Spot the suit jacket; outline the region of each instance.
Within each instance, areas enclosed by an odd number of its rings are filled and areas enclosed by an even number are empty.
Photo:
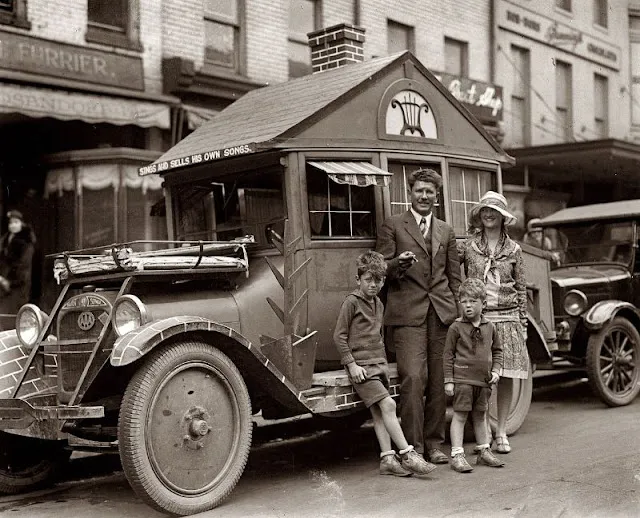
[[[388,266],[387,279],[387,296],[384,319],[387,326],[418,326],[424,324],[430,303],[432,304],[440,320],[447,325],[452,323],[458,316],[457,295],[461,280],[461,272],[458,253],[453,229],[448,224],[434,216],[431,223],[432,245],[430,254],[414,217],[410,210],[402,214],[389,217],[384,221],[378,236],[376,250],[384,256]],[[418,260],[406,269],[400,267],[398,256],[405,251],[412,251]]]

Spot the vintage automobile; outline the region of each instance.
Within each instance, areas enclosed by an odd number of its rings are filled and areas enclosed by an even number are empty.
[[[21,308],[15,329],[0,334],[0,491],[11,493],[47,483],[72,449],[118,450],[126,476],[138,495],[156,509],[183,516],[216,507],[232,490],[243,472],[251,447],[254,415],[266,420],[307,414],[344,423],[364,408],[340,365],[332,335],[340,304],[355,285],[355,257],[375,246],[377,229],[387,215],[408,210],[406,175],[418,167],[430,167],[442,173],[444,185],[437,211],[464,238],[468,210],[486,189],[501,190],[501,166],[513,162],[484,128],[412,54],[403,52],[249,92],[151,164],[140,168],[140,174],[163,174],[169,241],[126,243],[58,254],[54,272],[63,289],[48,313],[30,304]],[[549,362],[554,341],[548,261],[532,252],[528,257],[531,308],[528,349],[533,363]],[[509,418],[509,434],[520,428],[530,406],[532,378],[517,383]],[[391,392],[397,395],[398,379],[393,375]]]
[[[558,347],[554,354],[556,360],[569,360],[578,367],[586,368],[590,385],[598,396],[609,406],[628,405],[640,392],[640,261],[639,246],[640,199],[615,202],[569,208],[557,212],[543,219],[541,224],[560,263],[551,272],[555,325]]]

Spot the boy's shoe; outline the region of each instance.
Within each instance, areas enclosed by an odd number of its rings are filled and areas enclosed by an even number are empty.
[[[478,453],[476,460],[477,465],[483,464],[487,466],[494,467],[502,467],[506,464],[497,458],[492,452],[489,448],[482,448]]]
[[[436,467],[435,465],[427,461],[418,453],[414,449],[401,455],[401,466],[405,469],[416,475],[426,475],[433,471]]]
[[[470,472],[473,471],[473,467],[469,464],[465,457],[465,453],[458,453],[452,457],[451,464],[451,468],[456,471],[460,473]]]
[[[432,449],[428,449],[426,457],[432,464],[446,464],[450,461],[447,455],[440,450],[436,448]]]
[[[380,475],[390,475],[403,477],[410,476],[412,473],[403,467],[400,463],[395,454],[391,454],[383,457],[380,462]]]

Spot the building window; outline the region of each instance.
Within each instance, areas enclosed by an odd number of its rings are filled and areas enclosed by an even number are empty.
[[[556,7],[570,12],[572,10],[571,1],[572,0],[556,0]]]
[[[451,38],[445,37],[445,73],[451,74],[460,77],[468,77],[469,64],[468,63],[468,43],[457,40]]]
[[[205,46],[205,63],[228,68],[237,73],[241,73],[241,52],[242,26],[241,22],[242,14],[239,0],[206,0],[204,10]]]
[[[31,24],[27,19],[27,0],[0,0],[0,24],[11,25],[22,28],[29,29],[31,28]]]
[[[608,27],[608,0],[594,0],[594,23],[604,28]]]
[[[629,13],[629,27],[630,49],[631,83],[631,121],[633,126],[640,127],[640,11],[637,14]]]
[[[554,132],[558,138],[558,142],[566,142],[574,140],[573,133],[572,98],[572,70],[570,64],[556,60],[556,129]]]
[[[594,114],[595,132],[598,138],[605,138],[608,134],[608,98],[609,94],[608,89],[608,78],[594,73]]]
[[[487,191],[496,189],[496,176],[492,171],[480,170],[464,167],[449,165],[449,185],[451,201],[452,217],[452,226],[457,237],[467,235],[469,224],[469,213],[472,207],[477,204],[483,194]]]
[[[388,54],[392,54],[406,50],[413,52],[415,48],[414,39],[414,31],[413,27],[389,20],[387,22],[387,50]]]
[[[403,213],[410,209],[411,203],[409,192],[408,175],[421,167],[430,168],[441,174],[440,166],[435,164],[421,164],[409,163],[389,162],[388,167],[389,172],[393,173],[390,183],[390,191],[391,213],[395,215]],[[433,210],[436,217],[444,220],[444,214],[442,205],[437,201]],[[443,194],[441,189],[438,195],[438,200],[443,200]]]
[[[530,90],[530,54],[528,49],[524,49],[516,46],[511,46],[511,54],[513,78],[513,87],[511,97],[511,123],[510,127],[511,131],[511,147],[524,147],[530,145],[531,141],[530,133],[530,98],[529,94]]]
[[[289,35],[288,40],[289,78],[299,77],[310,74],[312,70],[311,63],[311,52],[308,43],[308,38],[307,34],[319,28],[320,12],[320,2],[316,0],[289,0]]]
[[[375,238],[375,208],[374,185],[358,186],[335,182],[325,172],[307,164],[307,186],[311,237],[323,239],[332,238]]]
[[[113,46],[128,48],[135,50],[142,50],[139,37],[139,0],[88,0],[88,20],[86,37],[87,41]]]

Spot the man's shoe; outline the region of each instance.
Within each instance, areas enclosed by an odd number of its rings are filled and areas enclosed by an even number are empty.
[[[397,459],[395,454],[392,454],[383,456],[380,462],[380,475],[390,475],[404,477],[409,476],[413,473],[403,467]]]
[[[435,465],[427,461],[418,453],[414,449],[401,455],[401,466],[405,469],[416,475],[426,475],[433,471],[436,467]]]
[[[470,472],[473,471],[473,467],[469,464],[465,457],[465,453],[458,453],[452,457],[451,464],[451,468],[456,471],[460,473]]]
[[[427,455],[426,457],[431,463],[436,464],[448,464],[449,460],[446,454],[439,450],[434,448],[427,451]]]
[[[494,467],[502,467],[506,464],[497,458],[491,451],[490,448],[484,448],[479,451],[477,456],[476,463],[478,465],[483,464],[487,466]]]

